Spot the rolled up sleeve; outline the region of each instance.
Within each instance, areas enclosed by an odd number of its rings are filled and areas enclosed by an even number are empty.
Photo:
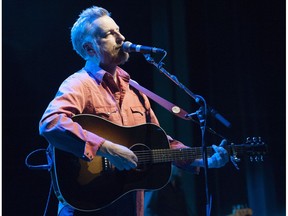
[[[39,123],[39,131],[40,135],[44,136],[49,143],[60,149],[71,153],[86,160],[92,160],[100,146],[104,143],[105,139],[82,128],[78,123],[73,121],[72,117],[77,114],[81,114],[87,105],[87,100],[83,98],[88,94],[85,86],[76,79],[71,78],[62,83],[54,99],[50,102]]]
[[[49,143],[56,147],[60,149],[71,153],[78,157],[80,157],[86,160],[92,160],[96,154],[96,153],[100,146],[104,143],[105,139],[95,134],[83,129],[79,124],[75,122],[64,114],[54,114],[40,122],[40,128],[39,126],[40,135],[44,136]]]

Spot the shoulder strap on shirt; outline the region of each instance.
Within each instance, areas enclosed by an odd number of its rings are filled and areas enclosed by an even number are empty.
[[[147,89],[140,85],[135,81],[131,79],[130,78],[129,83],[130,85],[146,95],[148,97],[166,109],[170,112],[179,117],[185,120],[190,120],[190,119],[186,117],[188,113],[186,111],[170,102]]]

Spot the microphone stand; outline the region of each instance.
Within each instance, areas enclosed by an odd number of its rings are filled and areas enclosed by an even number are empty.
[[[172,75],[167,71],[163,68],[163,64],[162,61],[166,55],[166,51],[165,54],[163,58],[161,59],[159,63],[156,63],[150,54],[144,54],[144,56],[147,62],[153,65],[161,72],[165,75],[171,80],[178,86],[182,89],[200,105],[200,109],[197,111],[193,113],[189,114],[186,115],[187,119],[190,119],[192,116],[197,115],[200,124],[202,140],[202,156],[204,164],[205,189],[206,193],[206,216],[210,216],[211,208],[211,198],[209,193],[208,178],[208,163],[207,150],[205,140],[206,119],[207,117],[207,105],[205,99],[201,96],[193,93],[180,82],[178,80],[176,76]]]

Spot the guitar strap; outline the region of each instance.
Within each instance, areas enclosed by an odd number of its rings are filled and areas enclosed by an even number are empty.
[[[129,83],[130,85],[136,89],[143,93],[148,97],[163,107],[170,112],[179,117],[185,120],[192,120],[186,117],[188,113],[186,111],[170,102],[154,93],[140,85],[135,81],[131,79],[130,78]]]

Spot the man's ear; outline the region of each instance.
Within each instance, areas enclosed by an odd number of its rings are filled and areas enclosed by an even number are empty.
[[[83,44],[83,48],[90,57],[91,55],[91,57],[95,55],[96,53],[93,47],[92,43],[88,42],[87,42]]]

